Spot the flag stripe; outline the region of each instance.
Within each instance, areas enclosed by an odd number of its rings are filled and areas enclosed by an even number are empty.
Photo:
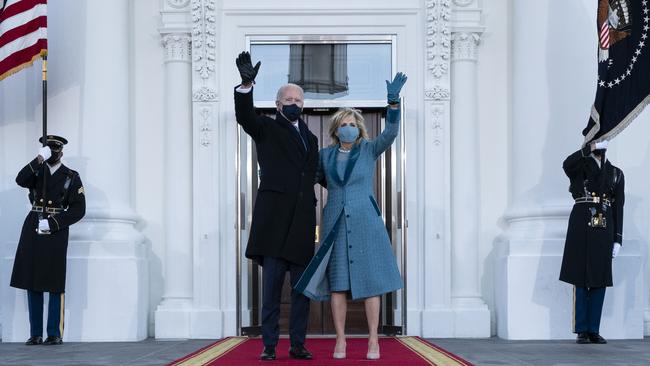
[[[24,68],[31,65],[35,59],[47,51],[47,40],[43,39],[39,39],[37,43],[12,55],[8,58],[0,62],[0,80],[1,80],[14,73],[19,71]]]
[[[45,4],[40,4],[24,12],[15,15],[5,20],[0,23],[0,34],[4,33],[10,30],[26,23],[38,17],[42,16],[46,16],[47,12],[47,8]]]
[[[2,52],[2,48],[6,45],[20,38],[25,36],[25,34],[29,34],[34,32],[41,28],[45,29],[47,26],[47,20],[46,16],[41,16],[15,28],[11,29],[8,31],[0,34],[0,53]]]
[[[0,0],[0,36],[0,80],[22,69],[31,65],[36,58],[47,54],[47,0]]]
[[[21,0],[13,4],[7,4],[4,9],[0,15],[0,23],[11,17],[29,10],[40,4],[47,4],[47,0]]]
[[[47,39],[47,28],[39,28],[39,29],[29,34],[19,38],[11,42],[0,48],[0,65],[14,53],[30,47],[36,43],[40,39]],[[4,69],[0,66],[0,72],[3,72]]]
[[[602,26],[601,27],[600,40],[601,46],[604,50],[609,48],[609,26],[608,22],[604,22]]]

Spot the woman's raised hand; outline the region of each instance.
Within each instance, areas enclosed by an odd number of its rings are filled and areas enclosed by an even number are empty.
[[[387,92],[387,98],[388,104],[400,104],[400,98],[399,94],[407,79],[407,76],[401,72],[398,72],[395,76],[392,82],[386,80]]]

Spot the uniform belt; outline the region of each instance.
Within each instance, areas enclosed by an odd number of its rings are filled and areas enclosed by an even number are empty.
[[[64,210],[63,208],[49,207],[45,207],[45,211],[46,213],[55,214],[63,212]],[[44,212],[44,210],[43,206],[35,205],[33,205],[31,211],[38,212]]]
[[[594,203],[598,204],[602,203],[608,206],[611,206],[611,202],[609,199],[598,197],[580,197],[575,199],[575,204],[582,203]]]

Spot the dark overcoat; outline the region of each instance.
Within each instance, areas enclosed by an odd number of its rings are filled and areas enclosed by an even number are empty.
[[[560,275],[560,280],[581,287],[605,287],[612,286],[612,254],[613,244],[617,242],[622,244],[624,198],[624,176],[622,171],[606,160],[604,170],[600,169],[588,146],[583,149],[572,154],[564,160],[563,168],[570,181],[570,191],[574,199],[579,199],[585,197],[597,198],[598,202],[575,203],[569,218],[567,233]],[[591,219],[594,214],[598,215],[602,213],[606,221],[606,227],[596,227],[591,224]]]
[[[246,250],[246,257],[260,262],[263,257],[281,258],[296,264],[306,266],[313,256],[314,250],[316,217],[315,212],[316,200],[314,190],[315,174],[318,162],[318,140],[309,130],[303,120],[298,123],[304,144],[293,125],[278,113],[275,119],[257,114],[253,104],[253,91],[246,93],[235,92],[235,111],[237,121],[255,142],[260,170],[260,182],[254,206],[250,234]]]
[[[81,180],[78,173],[68,168],[63,164],[52,174],[45,164],[39,164],[38,160],[34,159],[19,172],[16,178],[17,185],[29,189],[29,199],[32,204],[42,207],[44,202],[46,207],[56,209],[57,213],[45,214],[31,210],[25,219],[15,257],[10,286],[17,288],[35,291],[60,293],[65,292],[66,264],[69,230],[69,226],[79,221],[85,214],[85,196]],[[37,233],[39,214],[48,219],[51,235],[41,235]],[[43,202],[43,174],[47,174],[46,180],[47,186],[45,199]]]

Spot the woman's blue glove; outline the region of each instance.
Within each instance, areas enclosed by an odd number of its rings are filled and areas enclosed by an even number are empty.
[[[397,104],[400,102],[400,98],[399,94],[401,90],[407,79],[406,75],[400,72],[398,72],[395,76],[392,82],[386,80],[387,90],[387,98],[388,104]]]

